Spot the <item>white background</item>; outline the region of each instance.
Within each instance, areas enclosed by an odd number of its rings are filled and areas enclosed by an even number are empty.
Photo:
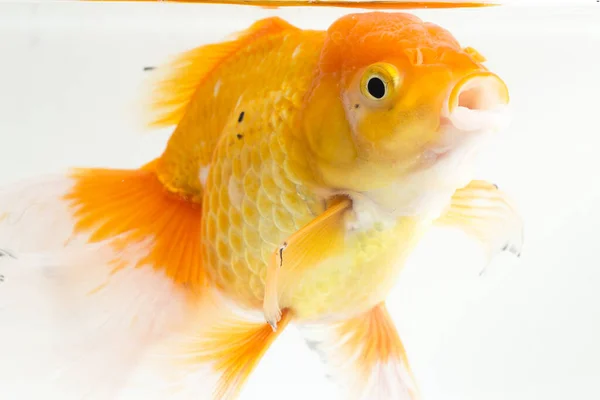
[[[517,201],[525,220],[526,243],[521,260],[502,254],[483,277],[477,276],[482,264],[478,246],[456,232],[434,231],[427,237],[412,258],[389,301],[425,400],[600,400],[600,261],[598,229],[600,225],[600,123],[600,65],[600,7],[593,1],[573,1],[571,6],[536,8],[527,7],[474,10],[427,10],[414,13],[451,30],[462,43],[476,48],[489,59],[489,67],[503,77],[510,87],[515,117],[510,128],[482,153],[479,177],[496,182]],[[8,183],[29,176],[73,166],[137,167],[161,153],[169,132],[144,132],[135,117],[145,66],[155,66],[179,51],[220,39],[264,16],[279,15],[302,28],[325,28],[348,9],[271,9],[163,4],[82,4],[45,2],[41,3],[0,3],[0,183]],[[291,328],[272,347],[246,386],[242,399],[325,399],[336,393],[323,377],[315,355],[310,353]]]

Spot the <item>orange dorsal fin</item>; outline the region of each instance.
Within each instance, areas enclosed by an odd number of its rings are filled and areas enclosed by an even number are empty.
[[[71,176],[75,181],[74,186],[64,197],[72,209],[75,220],[74,234],[87,234],[89,243],[108,241],[118,250],[124,250],[129,246],[145,246],[145,255],[137,262],[137,266],[150,265],[157,270],[163,270],[166,275],[177,283],[193,286],[201,286],[205,284],[205,277],[201,262],[201,205],[191,202],[180,196],[167,191],[151,169],[152,163],[138,170],[96,169],[76,169]],[[115,260],[114,265],[115,270],[119,269],[127,262],[123,260]]]
[[[248,28],[232,36],[230,40],[219,43],[209,44],[190,50],[176,57],[173,61],[158,69],[159,73],[155,82],[152,86],[152,92],[147,110],[149,114],[149,127],[163,127],[177,125],[182,119],[201,83],[224,62],[257,39],[291,29],[297,29],[280,18],[276,17],[271,17],[257,21]]]

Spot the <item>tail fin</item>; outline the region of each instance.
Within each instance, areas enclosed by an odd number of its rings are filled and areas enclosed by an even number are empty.
[[[73,173],[36,179],[0,190],[0,304],[0,342],[4,344],[0,367],[3,394],[10,398],[36,398],[55,391],[68,398],[111,398],[124,384],[147,348],[178,328],[190,316],[200,290],[189,290],[206,284],[202,267],[200,247],[201,205],[191,203],[164,190],[153,171],[145,168],[140,170],[114,170],[96,169],[78,170]]]
[[[6,188],[0,198],[0,249],[6,250],[0,254],[0,342],[4,344],[0,361],[0,380],[3,395],[8,398],[36,398],[56,394],[63,398],[103,399],[108,398],[208,398],[223,400],[234,400],[263,355],[290,320],[290,315],[284,311],[278,332],[273,332],[259,309],[252,314],[236,309],[224,299],[214,295],[205,279],[200,250],[201,206],[165,191],[150,165],[139,170],[86,169],[68,175],[32,181],[17,188]]]
[[[72,188],[74,183],[72,179],[65,175],[53,175],[40,178],[30,179],[0,189],[0,248],[10,253],[27,252],[44,252],[63,248],[67,239],[72,236],[74,222],[72,214],[66,202],[61,199]]]
[[[131,247],[117,256],[112,246],[103,243],[50,253],[38,254],[19,253],[9,257],[0,257],[0,274],[3,278],[0,284],[0,341],[3,345],[0,360],[0,379],[3,397],[16,399],[52,397],[98,399],[114,398],[125,384],[140,358],[149,347],[182,324],[190,313],[191,305],[186,293],[162,273],[148,268],[125,268],[113,273],[111,264],[116,256],[132,262],[139,258],[140,248]]]
[[[178,195],[168,192],[158,179],[154,171],[148,169],[132,170],[93,169],[76,171],[74,175],[75,185],[64,197],[73,211],[75,222],[74,232],[89,235],[88,241],[92,243],[111,240],[118,251],[135,243],[148,242],[146,253],[135,266],[149,265],[158,270],[163,270],[167,276],[177,283],[202,288],[205,284],[205,274],[201,267],[201,205],[193,203]]]
[[[110,242],[118,252],[132,245],[140,245],[140,259],[135,266],[149,265],[157,270],[161,270],[176,283],[202,287],[205,282],[205,275],[201,266],[200,236],[201,226],[201,205],[189,201],[179,195],[168,192],[150,167],[136,170],[90,169],[78,169],[67,175],[35,179],[14,187],[9,187],[0,191],[0,248],[10,252],[43,252],[63,249],[76,245]],[[120,268],[116,261],[113,268]]]

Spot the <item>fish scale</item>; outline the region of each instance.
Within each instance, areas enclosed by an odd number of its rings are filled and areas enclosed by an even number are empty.
[[[262,309],[267,266],[273,254],[284,241],[324,213],[327,207],[324,196],[329,196],[336,187],[351,187],[366,182],[378,188],[398,172],[390,172],[386,162],[376,166],[371,153],[357,157],[344,135],[346,112],[339,101],[337,75],[329,73],[344,58],[344,68],[355,68],[357,51],[381,36],[386,31],[378,21],[377,28],[359,35],[365,27],[348,18],[348,34],[362,37],[356,46],[347,48],[340,54],[334,44],[343,38],[337,31],[324,46],[324,32],[295,30],[289,26],[237,50],[218,67],[219,74],[208,74],[197,89],[193,107],[200,119],[191,116],[180,123],[163,157],[165,166],[180,165],[181,171],[159,168],[159,175],[168,187],[170,177],[186,176],[190,194],[202,193],[202,225],[203,266],[216,285],[239,303],[258,309]],[[403,259],[395,253],[400,246],[407,252],[420,233],[414,221],[400,218],[384,228],[375,226],[358,234],[350,232],[339,260],[333,256],[322,265],[312,265],[296,280],[299,287],[281,294],[280,304],[291,306],[297,317],[341,312],[345,308],[355,313],[373,306],[385,298],[384,290],[397,272],[391,260],[401,265]],[[456,45],[432,25],[417,27],[419,40],[402,36],[402,31],[415,32],[411,24],[422,25],[418,19],[410,17],[396,21],[391,17],[386,23],[395,30],[386,33],[388,41],[398,40],[403,46],[393,49],[399,54],[417,48],[422,56],[422,63],[437,61],[437,47]],[[408,132],[419,132],[429,115],[415,116],[420,103],[406,110],[401,102],[395,114],[406,120],[402,127]],[[393,126],[376,125],[383,121],[396,121],[381,114],[372,129],[362,132],[368,140],[384,139]],[[209,168],[207,181],[201,186],[186,168],[195,162],[199,169]],[[413,90],[409,84],[402,93],[407,106],[429,94],[419,90]],[[392,51],[384,46],[360,51],[373,62]],[[428,79],[448,80],[447,67],[438,66],[439,72],[424,68],[419,74],[427,73]],[[200,156],[186,151],[195,139],[208,145]],[[400,146],[396,156],[411,158],[411,146]],[[318,157],[331,158],[332,163],[315,170]],[[325,152],[314,157],[314,145]],[[362,107],[352,115],[359,116],[369,107]],[[393,139],[387,144],[395,146],[403,141]],[[311,100],[307,102],[306,93],[311,89]],[[170,154],[176,155],[176,160],[170,162]],[[339,165],[354,165],[350,170]],[[358,168],[365,160],[369,166]],[[436,89],[431,96],[440,96]],[[406,141],[414,139],[407,133]]]
[[[159,70],[167,73],[153,89],[150,110],[154,127],[176,126],[162,155],[137,169],[80,168],[58,177],[37,180],[1,193],[0,228],[1,246],[10,248],[17,261],[28,254],[52,254],[51,276],[38,276],[42,265],[22,263],[2,269],[16,309],[0,317],[11,326],[22,322],[24,313],[50,321],[45,330],[70,333],[56,336],[45,353],[36,335],[0,337],[5,342],[17,345],[14,355],[28,354],[22,367],[37,366],[36,381],[61,371],[60,387],[97,397],[170,398],[235,399],[264,354],[290,323],[298,324],[302,335],[320,352],[336,380],[344,385],[343,399],[414,400],[420,398],[402,341],[386,308],[386,298],[410,252],[431,223],[456,227],[483,241],[488,256],[501,251],[520,252],[523,237],[522,222],[507,196],[489,182],[471,181],[472,155],[482,139],[497,129],[509,97],[505,83],[481,64],[485,59],[472,48],[461,48],[448,31],[407,14],[381,12],[352,14],[339,18],[325,31],[302,30],[276,17],[260,20],[233,39],[190,50]],[[38,396],[16,395],[23,398],[48,396],[46,385]],[[14,370],[13,359],[2,367],[7,372]],[[243,312],[238,306],[252,307],[252,313]]]
[[[217,285],[249,306],[259,306],[263,298],[267,263],[273,250],[299,227],[303,226],[317,215],[296,196],[297,184],[291,181],[283,169],[287,156],[281,139],[290,125],[282,123],[282,118],[292,115],[298,103],[287,98],[283,92],[270,92],[264,101],[242,102],[232,114],[232,118],[223,131],[223,137],[216,150],[207,181],[207,193],[219,192],[219,196],[208,195],[209,201],[203,216],[203,222],[206,228],[203,240],[207,257],[207,268]],[[239,234],[245,246],[230,245],[226,248],[222,246],[223,235],[230,239]],[[240,199],[234,202],[228,192],[231,185],[241,185]],[[238,116],[244,110],[244,120],[240,122]],[[265,119],[269,112],[278,117]],[[315,195],[312,203],[318,203]]]
[[[206,187],[207,193],[219,193],[219,196],[208,195],[209,200],[203,216],[205,227],[203,241],[209,274],[219,288],[241,303],[254,308],[260,307],[264,296],[267,265],[273,253],[289,236],[325,211],[325,202],[311,189],[310,180],[295,172],[305,168],[294,156],[300,152],[292,129],[299,105],[297,96],[286,96],[284,90],[270,92],[253,101],[241,102],[231,114],[231,119],[225,126],[222,138],[215,152]],[[390,275],[399,263],[394,245],[403,240],[409,243],[418,237],[412,220],[402,219],[395,225],[386,229],[375,227],[365,232],[350,236],[346,253],[308,271],[296,288],[282,303],[294,304],[294,313],[301,317],[338,314],[361,307],[369,308],[380,301],[380,293],[387,289]],[[231,195],[231,188],[240,185],[243,189],[235,200]],[[238,235],[245,247],[231,241]],[[239,114],[244,111],[243,121],[239,122]]]

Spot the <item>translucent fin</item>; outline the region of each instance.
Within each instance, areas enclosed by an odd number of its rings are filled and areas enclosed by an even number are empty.
[[[309,346],[320,355],[331,377],[343,390],[342,398],[350,400],[415,400],[420,397],[408,362],[405,350],[384,304],[380,304],[367,313],[345,321],[326,324],[300,325],[299,327]]]
[[[277,336],[264,320],[260,309],[252,320],[218,302],[211,308],[212,300],[204,281],[200,253],[200,207],[163,189],[150,164],[139,170],[117,170],[87,169],[53,179],[33,181],[22,187],[7,188],[0,197],[0,249],[5,248],[0,254],[0,339],[5,346],[0,362],[3,394],[11,398],[39,398],[43,397],[99,399],[136,397],[120,397],[136,387],[135,376],[152,366],[151,351],[166,345],[168,362],[159,364],[160,373],[142,384],[141,388],[169,389],[152,392],[146,398],[171,391],[172,386],[183,380],[181,391],[193,390],[214,378],[213,390],[197,398],[233,399],[266,350]],[[281,325],[286,325],[290,317],[284,313]],[[190,289],[202,284],[202,291]],[[196,375],[202,379],[190,382]]]
[[[87,234],[89,243],[111,240],[116,250],[125,250],[128,246],[143,242],[147,243],[148,253],[138,261],[137,266],[148,265],[163,272],[175,282],[189,286],[201,287],[206,283],[201,257],[201,206],[191,202],[180,196],[167,191],[160,182],[153,171],[146,169],[134,170],[88,169],[78,170],[72,175],[75,181],[74,187],[64,197],[72,210],[75,223],[74,232]],[[113,269],[117,270],[121,267],[116,259]]]
[[[342,251],[344,242],[345,226],[345,218],[351,207],[351,200],[344,198],[334,204],[318,217],[290,237],[272,255],[267,270],[264,302],[263,304],[265,317],[275,331],[281,314],[279,303],[279,288],[286,285],[286,281],[297,281],[297,274],[301,274],[303,270],[317,266],[323,260]]]
[[[2,355],[0,359],[0,372],[3,397],[17,399],[40,398],[113,399],[124,386],[145,351],[182,323],[190,313],[189,293],[150,266],[136,267],[147,251],[144,245],[130,246],[124,251],[117,252],[109,243],[83,244],[71,243],[68,247],[48,253],[33,253],[15,252],[8,256],[0,257],[0,308]],[[118,257],[121,268],[115,272],[113,262]]]
[[[483,244],[487,253],[488,262],[498,253],[506,250],[520,257],[524,238],[522,220],[516,208],[506,194],[499,190],[497,186],[486,181],[474,180],[465,187],[457,190],[453,196],[449,209],[435,222],[436,226],[458,228]]]
[[[2,325],[0,340],[4,345],[0,365],[3,395],[12,398],[40,398],[45,397],[98,399],[113,398],[124,385],[145,350],[184,321],[195,298],[184,284],[203,284],[200,257],[200,211],[198,207],[166,192],[148,165],[143,170],[129,171],[107,170],[81,170],[74,173],[37,178],[0,189],[0,318]]]
[[[194,96],[199,85],[224,62],[230,57],[259,38],[268,35],[290,29],[298,29],[277,17],[271,17],[257,21],[247,29],[237,34],[231,40],[220,43],[210,44],[193,49],[178,56],[169,64],[157,69],[157,78],[152,87],[154,92],[150,97],[151,101],[148,107],[150,121],[147,123],[152,127],[163,127],[177,125],[181,120],[191,102],[194,101]],[[199,102],[205,99],[198,99]]]
[[[41,177],[28,179],[18,183],[5,186],[0,189],[0,249],[10,253],[29,252],[47,252],[64,248],[69,239],[75,241],[73,234],[74,219],[68,204],[62,197],[74,187],[74,180],[65,174],[56,174]]]
[[[260,312],[241,309],[220,296],[212,296],[211,301],[200,306],[197,312],[198,317],[188,325],[184,332],[173,335],[151,351],[148,357],[141,363],[142,367],[131,382],[131,386],[124,394],[124,398],[167,399],[195,399],[232,400],[238,397],[243,386],[268,349],[283,330],[276,332],[263,320]],[[281,317],[280,327],[284,328],[292,318],[287,310]]]
[[[0,189],[0,248],[10,253],[40,253],[58,251],[78,245],[98,243],[109,241],[116,251],[124,251],[128,246],[144,244],[147,253],[137,262],[138,266],[148,265],[160,270],[177,283],[199,286],[203,285],[205,276],[201,264],[201,206],[165,190],[152,169],[155,164],[151,163],[139,170],[81,169],[68,174],[41,177]],[[117,258],[111,267],[116,271],[120,266]]]

